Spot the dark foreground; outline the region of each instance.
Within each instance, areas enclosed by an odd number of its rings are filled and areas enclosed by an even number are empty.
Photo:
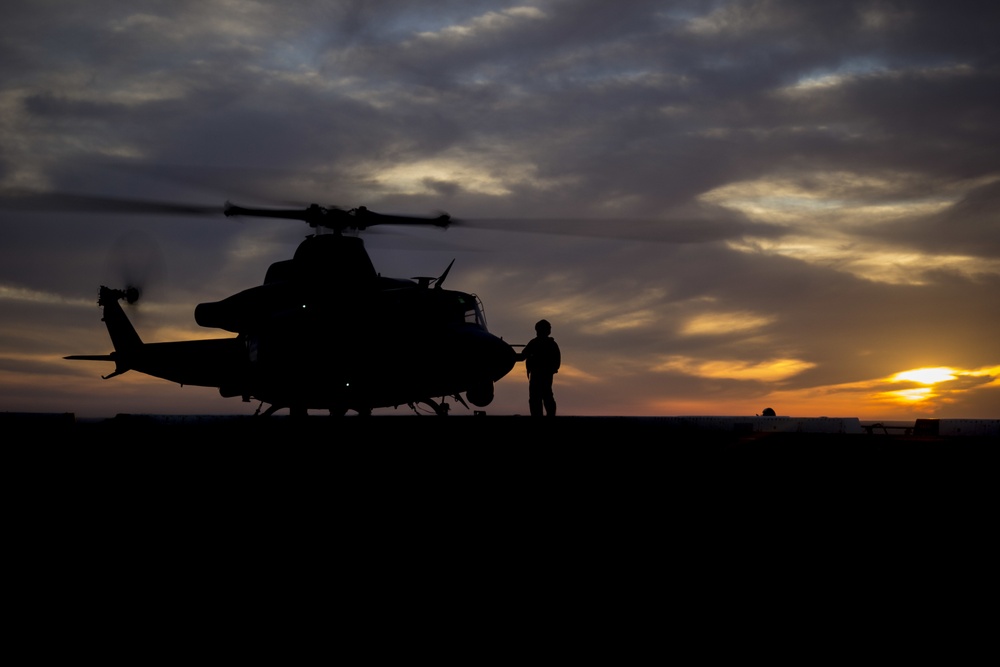
[[[346,443],[369,442],[388,437],[397,442],[416,441],[437,444],[502,443],[505,438],[517,439],[511,445],[584,442],[599,444],[606,442],[624,446],[629,443],[688,448],[706,444],[709,449],[741,443],[754,443],[766,446],[794,443],[878,447],[896,443],[914,446],[962,442],[974,445],[1000,441],[997,437],[939,435],[936,428],[921,427],[921,423],[934,420],[917,420],[917,429],[898,427],[868,429],[864,432],[812,432],[772,433],[753,430],[750,424],[735,424],[733,428],[701,428],[695,423],[677,422],[681,418],[629,417],[559,417],[555,419],[534,419],[522,416],[465,415],[444,417],[408,415],[334,418],[312,414],[301,419],[279,414],[269,417],[239,416],[189,416],[122,414],[106,419],[78,419],[72,414],[0,413],[0,429],[6,432],[65,437],[90,442],[93,437],[102,442],[126,442],[138,436],[145,442],[172,441],[176,438],[221,438],[225,443],[272,444]]]
[[[551,420],[496,416],[306,417],[166,418],[125,415],[97,422],[8,415],[0,423],[4,437],[4,470],[22,508],[43,507],[67,516],[86,507],[87,521],[124,520],[134,529],[165,519],[181,521],[175,528],[226,532],[236,526],[253,531],[292,531],[291,540],[322,537],[352,540],[353,531],[382,531],[420,541],[442,528],[452,537],[492,530],[558,531],[566,527],[637,531],[651,539],[692,523],[748,529],[763,521],[791,522],[788,531],[811,529],[837,516],[838,528],[866,526],[887,530],[906,522],[960,524],[995,508],[1000,445],[995,437],[949,437],[895,433],[758,433],[692,429],[643,418],[562,417]]]
[[[518,416],[389,416],[333,418],[313,415],[298,419],[287,416],[247,417],[124,415],[102,420],[78,420],[71,415],[0,414],[7,452],[79,460],[83,466],[103,461],[110,467],[142,463],[151,465],[150,474],[176,465],[179,473],[208,465],[261,466],[259,473],[267,474],[267,465],[287,466],[298,475],[339,475],[364,466],[436,476],[487,477],[500,471],[525,475],[544,466],[596,475],[611,474],[656,479],[677,473],[677,464],[710,464],[743,470],[747,466],[765,466],[771,471],[809,466],[814,470],[838,470],[858,473],[903,467],[970,466],[979,471],[999,458],[1000,438],[993,436],[942,436],[933,432],[905,430],[850,433],[755,432],[745,429],[706,429],[655,418],[609,417],[563,417],[539,420]]]
[[[55,416],[2,418],[8,568],[30,593],[12,602],[22,618],[44,618],[49,629],[61,613],[68,627],[97,627],[85,637],[94,651],[107,648],[107,632],[135,637],[145,652],[190,634],[263,651],[271,641],[284,659],[300,639],[314,635],[329,643],[331,627],[373,649],[404,636],[406,655],[447,653],[460,635],[482,652],[495,645],[522,657],[535,635],[591,650],[591,640],[621,622],[628,631],[608,643],[615,657],[634,639],[703,633],[702,648],[731,638],[731,629],[766,620],[767,645],[740,649],[773,652],[793,635],[832,631],[814,646],[839,645],[846,635],[887,637],[886,623],[908,614],[935,622],[969,606],[954,599],[955,590],[980,594],[993,575],[998,442],[994,439],[880,434],[739,433],[682,429],[649,420],[623,418],[427,417],[216,419],[174,421],[138,416],[89,423]],[[574,628],[572,636],[555,632],[554,619]],[[242,631],[219,635],[226,622]]]

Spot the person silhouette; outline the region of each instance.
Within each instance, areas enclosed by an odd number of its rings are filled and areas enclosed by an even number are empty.
[[[517,361],[526,361],[526,369],[529,380],[529,409],[532,417],[539,417],[543,416],[552,417],[556,416],[556,404],[552,388],[554,374],[558,373],[561,363],[561,353],[558,345],[554,339],[550,337],[551,325],[548,321],[543,319],[535,324],[536,337],[530,341],[517,356]]]

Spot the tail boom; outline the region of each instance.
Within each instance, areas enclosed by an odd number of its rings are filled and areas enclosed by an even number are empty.
[[[132,303],[138,294],[133,290],[118,290],[101,286],[98,303],[103,309],[103,318],[115,351],[105,355],[72,355],[63,358],[70,360],[101,361],[116,363],[114,372],[101,378],[108,379],[132,370],[184,385],[219,387],[245,381],[247,359],[244,341],[239,336],[230,338],[171,342],[143,343],[119,302],[122,298]]]

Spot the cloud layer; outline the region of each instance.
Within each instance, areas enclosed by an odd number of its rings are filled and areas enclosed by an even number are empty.
[[[672,2],[561,0],[534,2],[341,2],[228,0],[201,2],[6,2],[0,12],[0,184],[4,241],[0,253],[0,409],[81,413],[253,411],[206,391],[126,375],[103,383],[98,366],[63,362],[62,355],[110,350],[95,303],[98,285],[117,281],[122,243],[134,264],[160,267],[135,323],[147,341],[214,336],[193,323],[193,306],[259,283],[269,263],[290,257],[305,230],[261,221],[243,223],[171,211],[100,213],[81,205],[24,207],[24,191],[219,206],[227,199],[250,204],[318,203],[422,215],[444,209],[464,223],[452,228],[366,235],[375,265],[387,276],[437,275],[455,257],[448,285],[483,298],[491,330],[513,342],[526,342],[538,318],[547,317],[565,354],[555,393],[565,414],[748,414],[773,404],[780,414],[905,418],[914,416],[997,417],[1000,313],[1000,128],[999,8],[992,2],[859,1],[804,3],[787,0]],[[527,390],[521,367],[500,383],[492,413],[524,413]],[[919,368],[951,368],[951,378],[926,385],[896,374]]]

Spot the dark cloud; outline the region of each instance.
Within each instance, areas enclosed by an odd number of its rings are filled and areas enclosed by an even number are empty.
[[[875,231],[875,237],[883,239],[891,239],[930,252],[943,252],[998,259],[1000,255],[1000,180],[971,190],[961,199],[942,213],[911,220],[906,220]]]
[[[0,256],[0,364],[11,398],[37,367],[67,354],[108,348],[93,299],[98,285],[118,279],[110,255],[138,230],[158,249],[163,277],[141,317],[149,340],[193,330],[192,307],[259,282],[269,263],[289,257],[308,228],[221,217],[223,201],[282,205],[316,203],[422,215],[445,209],[461,223],[441,235],[435,230],[365,236],[373,258],[385,275],[437,275],[456,258],[448,283],[483,296],[493,330],[519,341],[539,316],[550,316],[570,365],[559,394],[571,412],[670,410],[669,405],[758,403],[772,391],[790,391],[869,396],[868,383],[916,366],[996,367],[1000,351],[990,334],[1000,323],[995,301],[998,269],[998,56],[996,3],[869,0],[823,4],[776,0],[689,2],[558,0],[534,2],[192,2],[7,2],[0,11],[0,177],[3,247]],[[973,383],[959,387],[938,407],[951,415],[980,408],[991,389]],[[498,390],[499,411],[523,403],[524,387],[513,380]],[[60,194],[39,210],[10,197],[26,191]],[[91,369],[55,367],[45,375],[71,374],[73,384]],[[777,359],[798,365],[794,374],[772,369]],[[146,203],[111,215],[124,199]],[[156,384],[139,401],[157,402]]]

